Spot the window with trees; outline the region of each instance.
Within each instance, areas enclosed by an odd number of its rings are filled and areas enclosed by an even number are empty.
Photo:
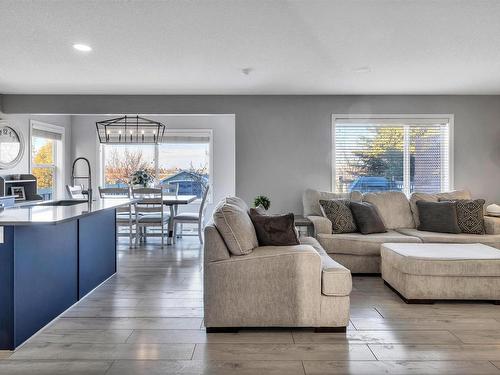
[[[61,186],[62,182],[62,139],[64,131],[63,129],[49,124],[45,124],[36,122],[32,122],[31,137],[31,172],[37,179],[37,193],[45,200],[56,199],[62,188]]]
[[[345,117],[334,117],[333,130],[333,183],[335,191],[346,192],[356,190],[364,192],[372,191],[395,190],[401,191],[408,195],[413,191],[434,192],[449,190],[452,186],[451,176],[452,152],[451,136],[452,132],[452,118],[432,118],[428,117],[406,118],[396,116],[387,118]]]
[[[204,187],[210,182],[211,148],[211,130],[169,130],[164,137],[163,143],[156,145],[140,145],[135,144],[125,145],[103,145],[103,163],[104,185],[108,187],[124,186],[129,184],[131,175],[138,170],[145,170],[154,176],[157,185],[175,184],[179,186],[178,194],[187,195],[194,195],[201,197]]]

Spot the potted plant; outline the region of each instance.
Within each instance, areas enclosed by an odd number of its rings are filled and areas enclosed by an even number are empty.
[[[132,176],[131,177],[131,184],[134,186],[149,187],[147,186],[151,185],[154,180],[153,176],[149,171],[145,170],[139,170],[135,172],[134,172]]]
[[[258,195],[254,200],[254,207],[258,207],[260,205],[267,211],[269,208],[271,203],[269,198],[265,196],[261,195]]]

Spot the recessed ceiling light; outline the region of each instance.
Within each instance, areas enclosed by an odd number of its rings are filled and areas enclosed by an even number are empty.
[[[76,43],[78,44],[73,44],[73,48],[76,50],[83,52],[88,52],[92,51],[92,48],[89,46],[85,44],[80,44]]]
[[[356,73],[367,73],[371,72],[371,68],[368,66],[363,66],[361,67],[355,68],[352,70]]]

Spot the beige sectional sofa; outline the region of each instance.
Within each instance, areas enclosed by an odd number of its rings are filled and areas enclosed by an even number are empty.
[[[303,199],[304,215],[312,221],[314,228],[314,235],[330,257],[346,267],[353,273],[380,273],[380,244],[385,243],[480,243],[492,246],[500,249],[500,218],[492,217],[485,217],[486,235],[462,234],[450,234],[420,231],[416,229],[418,221],[418,213],[415,202],[421,200],[436,201],[441,198],[448,199],[471,199],[470,193],[466,191],[460,191],[436,194],[415,193],[408,199],[403,193],[393,191],[361,194],[360,192],[344,193],[331,193],[309,189],[304,192]],[[330,220],[322,216],[319,199],[334,199],[336,198],[344,198],[372,203],[377,209],[387,229],[386,233],[364,235],[360,233],[353,233],[333,234]]]
[[[352,286],[350,271],[330,258],[316,240],[310,237],[301,237],[299,245],[287,246],[256,246],[248,254],[236,255],[230,251],[231,245],[224,239],[225,231],[212,223],[205,226],[204,257],[204,322],[207,332],[230,331],[243,327],[314,327],[318,329],[344,331],[349,322],[349,297]],[[245,230],[244,236],[248,236],[251,231],[233,217],[224,216],[224,224],[228,224],[228,229],[238,237],[237,231]],[[236,198],[230,198],[232,202],[245,209],[244,202]],[[232,225],[231,221],[236,222],[239,226]]]

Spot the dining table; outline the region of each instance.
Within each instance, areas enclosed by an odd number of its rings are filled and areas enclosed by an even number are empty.
[[[173,218],[177,212],[179,205],[186,205],[191,203],[198,198],[196,195],[165,195],[165,193],[162,197],[163,203],[164,205],[169,207],[170,211],[170,216],[168,224],[168,232],[167,245],[172,244],[173,230]]]

